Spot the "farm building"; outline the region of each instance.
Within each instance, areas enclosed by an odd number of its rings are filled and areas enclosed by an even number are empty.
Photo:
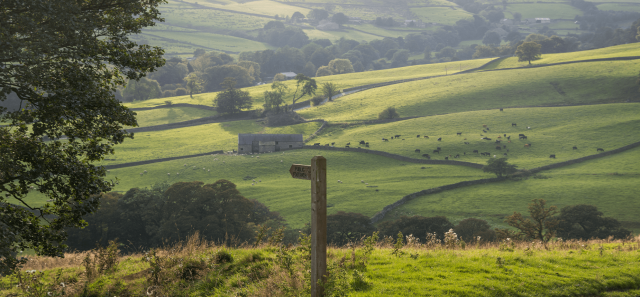
[[[238,154],[261,153],[279,151],[285,149],[301,148],[304,144],[302,134],[238,134]]]
[[[551,22],[550,18],[532,18],[534,19],[529,19],[529,21],[527,22],[534,23],[549,23]]]
[[[293,72],[283,72],[279,74],[283,74],[286,78],[288,80],[293,79],[295,78],[297,74]]]

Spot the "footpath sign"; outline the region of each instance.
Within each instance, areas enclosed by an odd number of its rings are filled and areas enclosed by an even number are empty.
[[[311,180],[311,259],[311,297],[317,297],[324,296],[323,291],[323,286],[319,284],[319,280],[324,284],[326,280],[326,258],[327,236],[327,227],[326,188],[327,184],[326,179],[326,159],[321,156],[314,156],[311,161],[311,165],[293,164],[289,170],[293,178],[300,179]]]

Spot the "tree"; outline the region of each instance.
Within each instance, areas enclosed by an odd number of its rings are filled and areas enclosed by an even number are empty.
[[[263,29],[265,30],[276,29],[285,29],[285,26],[282,22],[278,21],[269,21],[268,23],[264,25]]]
[[[291,107],[293,112],[294,104],[301,98],[307,95],[314,95],[317,89],[317,85],[315,79],[310,78],[300,73],[295,76],[296,84],[296,89],[293,95],[292,100],[292,105]],[[298,91],[301,93],[298,95]]]
[[[274,82],[285,81],[287,80],[286,76],[284,74],[280,73],[279,73],[275,75],[273,79]]]
[[[284,104],[284,97],[288,91],[288,87],[283,83],[276,81],[274,81],[271,86],[271,91],[265,91],[264,96],[265,104],[263,105],[266,111],[274,110],[277,112],[282,104]]]
[[[496,46],[500,45],[501,41],[501,39],[500,35],[496,32],[492,31],[488,31],[483,38],[482,43],[486,45],[492,45]]]
[[[517,167],[516,165],[508,164],[507,162],[507,158],[491,158],[487,161],[487,165],[483,166],[482,170],[485,172],[494,173],[498,177],[502,177],[503,175],[507,175],[511,174],[515,172]]]
[[[316,73],[317,69],[316,68],[312,62],[307,62],[304,68],[303,69],[302,73],[309,77],[314,77]]]
[[[515,54],[518,57],[518,61],[521,62],[528,61],[530,66],[532,60],[536,60],[541,58],[541,52],[540,54],[541,45],[535,42],[525,42],[517,47]]]
[[[444,48],[439,51],[441,52],[437,52],[435,56],[437,57],[435,58],[446,58],[446,57],[454,59],[456,56],[457,51],[454,48],[450,47],[444,47]]]
[[[407,63],[408,59],[410,56],[410,52],[407,50],[402,49],[404,50],[399,50],[394,53],[392,59],[392,67],[398,67],[405,66]]]
[[[136,100],[145,100],[157,98],[161,98],[161,89],[159,84],[157,81],[153,80],[144,77],[137,80],[130,80],[123,92],[124,101],[130,102]]]
[[[430,47],[425,47],[425,49],[423,53],[424,57],[424,59],[428,61],[431,60],[431,52],[429,48]]]
[[[7,124],[0,128],[0,274],[6,274],[25,261],[15,258],[19,250],[33,249],[37,255],[61,257],[66,246],[63,242],[67,236],[63,228],[87,226],[82,217],[95,211],[99,204],[98,194],[109,191],[114,184],[104,180],[106,169],[92,165],[113,152],[113,146],[133,136],[124,130],[123,126],[137,126],[134,113],[119,103],[113,96],[117,86],[124,86],[126,79],[136,80],[164,65],[163,49],[146,45],[139,45],[129,39],[132,34],[140,33],[141,29],[162,20],[158,9],[161,0],[134,1],[62,1],[8,0],[2,2],[0,12],[1,59],[3,65],[0,69],[0,101],[4,101],[10,94],[15,94],[22,102],[22,109],[7,112],[0,107],[0,120]],[[51,202],[37,207],[24,199],[29,191],[41,192]]]
[[[321,9],[312,9],[307,15],[308,18],[311,19],[315,20],[317,22],[328,18],[329,17],[329,13],[325,10]]]
[[[193,72],[188,75],[188,76],[184,78],[185,84],[186,82],[186,87],[189,92],[190,97],[193,98],[193,93],[201,93],[204,88],[204,83],[203,74],[198,72]]]
[[[493,10],[489,12],[488,12],[486,16],[486,17],[489,21],[493,23],[497,23],[505,17],[503,12],[498,10]]]
[[[305,16],[300,12],[296,11],[296,13],[295,11],[291,17],[291,20],[295,22],[298,22],[296,21],[301,20],[305,18]]]
[[[333,97],[334,96],[338,94],[339,92],[338,86],[333,83],[329,82],[322,84],[321,89],[323,93],[324,96],[330,100],[328,101],[332,101]]]
[[[495,238],[495,231],[491,230],[489,224],[484,220],[472,218],[468,218],[459,222],[453,229],[456,234],[463,240],[467,242],[477,241],[479,235],[480,240],[487,241],[493,241]]]
[[[335,74],[340,74],[353,73],[354,71],[352,64],[348,59],[334,59],[329,62],[328,66],[331,71]]]
[[[552,218],[557,212],[557,206],[551,206],[546,209],[546,201],[543,199],[534,199],[528,207],[531,219],[525,219],[520,213],[516,212],[512,215],[507,217],[505,221],[511,226],[518,229],[520,234],[526,238],[532,240],[539,240],[545,243],[555,236],[556,228],[557,230],[558,221]]]
[[[344,13],[340,12],[335,14],[332,16],[332,20],[335,24],[336,23],[341,26],[347,23],[348,23],[349,19]]]
[[[520,22],[522,17],[522,14],[518,12],[514,12],[516,13],[513,13],[513,17],[515,21]]]
[[[155,80],[162,86],[169,84],[182,83],[185,76],[189,73],[187,65],[177,62],[167,62],[164,66],[158,69],[154,72],[149,74],[148,78]]]
[[[370,236],[376,229],[370,222],[370,218],[358,213],[347,213],[340,210],[338,213],[327,216],[327,243],[329,243],[341,246],[351,243],[356,243],[365,236]]]
[[[217,107],[217,111],[224,114],[227,113],[231,114],[239,112],[243,109],[250,109],[252,105],[252,99],[247,91],[244,91],[234,88],[236,83],[233,78],[227,77],[221,84],[225,91],[220,92],[216,95],[215,102]]]
[[[398,118],[399,116],[399,115],[396,110],[395,107],[389,107],[384,110],[378,115],[378,119],[389,119]]]
[[[334,59],[334,55],[328,50],[323,48],[319,48],[311,55],[310,60],[316,67],[328,65],[330,61]]]
[[[315,77],[319,77],[332,75],[334,74],[328,66],[320,66],[316,72]]]
[[[566,239],[577,239],[586,240],[594,238],[605,239],[611,236],[617,239],[622,239],[628,237],[631,233],[628,229],[622,228],[620,222],[614,218],[602,217],[603,213],[599,211],[595,205],[579,205],[567,206],[561,209],[561,214],[556,218],[559,222],[557,236]]]
[[[233,78],[236,83],[241,87],[251,86],[254,81],[254,77],[251,76],[248,69],[245,68],[238,65],[224,65],[222,66],[216,66],[207,68],[205,72],[205,90],[209,91],[213,91],[220,90],[220,87],[225,79],[229,77]]]
[[[475,47],[475,52],[472,57],[475,59],[476,58],[494,57],[498,55],[497,50],[496,48],[490,45],[479,45]]]

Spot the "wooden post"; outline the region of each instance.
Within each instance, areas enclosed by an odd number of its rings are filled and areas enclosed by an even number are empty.
[[[311,162],[311,191],[312,197],[311,206],[312,210],[311,231],[311,297],[317,297],[324,296],[323,291],[323,286],[318,284],[319,279],[323,285],[326,280],[326,254],[327,240],[326,191],[327,187],[326,176],[326,159],[321,156],[314,156]]]

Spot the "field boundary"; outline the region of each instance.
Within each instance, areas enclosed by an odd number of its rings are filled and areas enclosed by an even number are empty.
[[[190,155],[183,156],[171,157],[156,159],[141,161],[132,162],[112,165],[101,165],[106,169],[110,170],[111,169],[115,169],[145,165],[155,163],[175,160],[189,158],[197,157],[216,154],[221,154],[225,152],[222,149],[217,151]]]
[[[536,68],[563,65],[577,63],[599,62],[608,61],[620,61],[633,60],[640,59],[640,56],[627,56],[625,57],[618,57],[606,58],[594,59],[582,60],[570,61],[554,63],[547,64],[529,65],[521,67],[510,68],[490,69],[486,70],[482,70],[482,72],[510,70],[529,69]]]
[[[166,105],[162,105],[151,107],[130,108],[129,109],[129,110],[134,111],[143,111],[150,110],[167,108],[180,107],[188,107],[214,111],[216,110],[216,108],[209,106],[204,105],[200,105],[185,103],[175,103],[177,104]]]
[[[384,207],[382,210],[371,217],[370,221],[371,225],[376,223],[383,219],[388,212],[404,204],[409,201],[419,197],[437,193],[444,191],[473,185],[489,183],[503,181],[507,179],[505,176],[500,178],[494,178],[465,181],[438,187],[424,190],[406,195],[397,201]],[[541,171],[559,168],[579,163],[590,160],[613,155],[640,146],[640,142],[636,142],[631,144],[612,150],[567,161],[547,165],[529,170],[532,173],[536,173]]]

